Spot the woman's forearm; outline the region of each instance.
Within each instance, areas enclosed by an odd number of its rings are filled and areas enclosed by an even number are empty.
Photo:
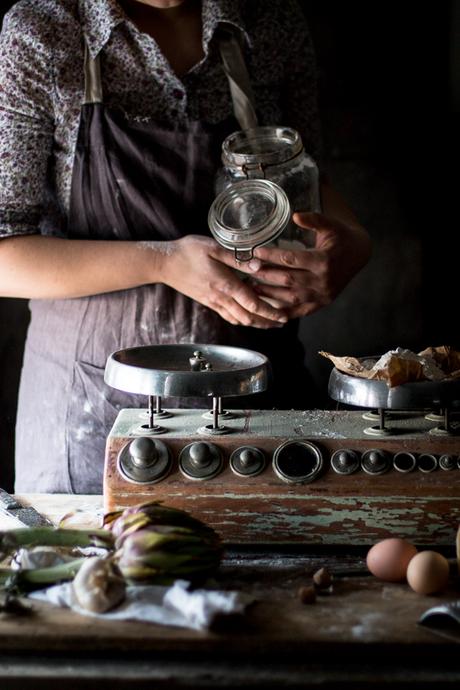
[[[76,298],[132,288],[148,284],[163,283],[192,299],[215,311],[230,323],[265,328],[269,328],[287,321],[287,315],[259,298],[250,285],[242,281],[234,270],[234,256],[210,238],[190,235],[177,240],[157,242],[70,240],[33,235],[0,240],[0,296],[8,297],[50,299]]]
[[[154,242],[71,240],[35,235],[15,237],[0,240],[0,297],[57,299],[80,297],[126,289],[149,283],[159,282],[161,261],[169,243]]]

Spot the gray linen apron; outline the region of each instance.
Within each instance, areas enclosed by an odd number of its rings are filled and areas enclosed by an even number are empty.
[[[297,323],[291,322],[281,329],[263,330],[232,326],[212,311],[161,283],[78,299],[31,300],[31,316],[21,380],[16,433],[16,492],[101,493],[106,437],[121,407],[146,407],[146,397],[128,394],[110,388],[102,381],[107,355],[121,348],[155,344],[195,342],[239,345],[264,352],[273,363],[275,384],[269,393],[250,397],[250,407],[296,407],[289,380],[294,382],[307,408],[308,382],[302,383],[302,349],[297,338]],[[215,126],[193,121],[186,127],[177,128],[150,121],[128,121],[122,113],[104,106],[98,59],[91,61],[86,50],[85,69],[85,101],[82,107],[73,174],[68,226],[70,239],[175,240],[191,232],[209,235],[206,216],[214,194],[214,177],[219,164],[222,139],[239,126],[233,117]],[[247,86],[240,84],[243,67],[239,46],[233,38],[225,42],[221,52],[240,126],[250,126],[254,117],[244,96]],[[206,400],[175,399],[163,401],[171,407],[206,406]],[[247,403],[236,398],[234,407]],[[139,251],[150,251],[140,244]]]

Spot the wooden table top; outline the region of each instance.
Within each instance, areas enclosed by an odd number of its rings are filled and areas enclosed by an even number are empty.
[[[453,580],[448,591],[427,597],[417,595],[405,584],[382,583],[371,576],[342,575],[334,579],[332,592],[320,595],[313,605],[302,604],[296,595],[300,586],[310,584],[312,574],[321,566],[344,573],[364,566],[365,551],[315,546],[295,550],[269,550],[232,547],[227,550],[217,579],[219,588],[237,590],[253,595],[256,601],[236,628],[211,632],[201,632],[136,622],[113,622],[82,617],[70,611],[34,601],[35,616],[20,618],[3,616],[0,621],[0,649],[4,659],[20,659],[18,668],[23,668],[27,659],[41,660],[44,652],[52,653],[55,664],[66,658],[71,667],[77,658],[89,661],[88,678],[101,678],[109,660],[123,666],[129,677],[147,663],[145,679],[155,677],[157,686],[161,688],[163,668],[165,677],[179,681],[180,677],[195,678],[196,687],[208,687],[199,680],[206,669],[215,680],[214,687],[247,687],[268,687],[284,668],[285,687],[295,687],[307,678],[322,680],[344,672],[358,681],[381,670],[383,688],[390,679],[394,684],[401,669],[401,683],[413,687],[429,677],[438,685],[449,679],[460,683],[457,641],[437,635],[416,623],[423,611],[439,603],[460,598],[458,581]],[[74,512],[75,527],[100,525],[102,496],[60,496],[30,495],[17,497],[23,502],[31,505],[57,523],[65,513]],[[221,668],[228,668],[229,677],[222,677]],[[0,658],[0,682],[4,678]],[[122,668],[116,676],[121,683]],[[244,678],[242,667],[248,668]]]

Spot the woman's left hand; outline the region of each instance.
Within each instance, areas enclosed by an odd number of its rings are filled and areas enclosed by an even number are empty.
[[[321,214],[304,212],[293,214],[293,221],[302,228],[315,231],[315,246],[304,250],[295,250],[261,247],[255,250],[254,256],[261,261],[261,265],[255,260],[248,262],[255,267],[249,271],[255,279],[254,288],[259,295],[274,299],[288,307],[285,311],[291,319],[310,314],[331,303],[355,275],[367,262],[371,253],[370,239],[365,229],[354,223],[349,225],[343,222]]]

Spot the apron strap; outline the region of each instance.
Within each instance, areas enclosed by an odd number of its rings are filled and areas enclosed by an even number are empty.
[[[244,59],[240,43],[232,30],[227,28],[220,31],[219,38],[219,48],[225,73],[229,83],[235,117],[243,130],[259,126],[254,105],[254,98],[246,65]]]
[[[254,98],[247,69],[240,44],[233,31],[229,30],[222,30],[219,37],[219,47],[225,73],[229,83],[235,117],[243,130],[259,126],[254,104]],[[93,59],[85,42],[84,70],[85,80],[85,87],[84,104],[103,103],[103,96],[100,61],[100,53]]]
[[[103,103],[103,95],[101,74],[100,61],[100,53],[94,58],[91,57],[88,47],[85,41],[84,71],[85,81],[85,87],[84,104],[99,103]]]

